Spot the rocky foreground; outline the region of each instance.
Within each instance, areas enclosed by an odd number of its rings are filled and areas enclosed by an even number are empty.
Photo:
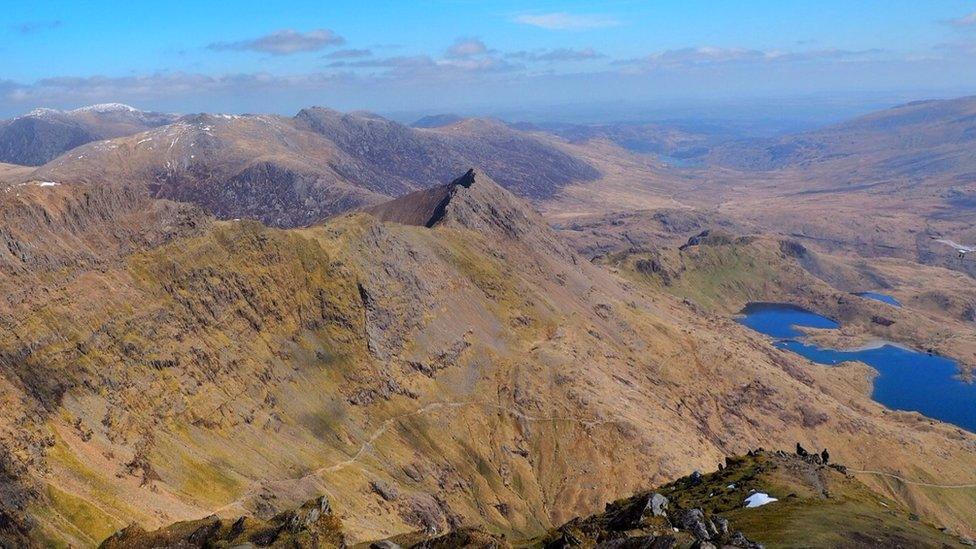
[[[469,548],[537,547],[542,548],[587,547],[622,549],[668,549],[678,547],[712,548],[725,547],[756,549],[763,547],[947,547],[973,543],[965,538],[956,538],[922,521],[898,503],[875,495],[846,471],[845,466],[826,462],[827,454],[809,454],[798,448],[799,454],[758,450],[744,456],[728,458],[715,472],[704,475],[697,472],[666,485],[606,505],[603,513],[574,519],[533,539],[514,539],[479,528],[461,528],[445,533],[420,531],[355,546],[373,549],[464,547]],[[323,496],[266,521],[247,517],[227,520],[212,516],[196,521],[182,522],[149,533],[136,525],[120,531],[101,543],[104,549],[166,547],[347,547],[341,520],[332,511],[329,499]]]

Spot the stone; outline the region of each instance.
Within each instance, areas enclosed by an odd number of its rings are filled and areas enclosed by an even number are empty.
[[[712,537],[708,530],[703,512],[699,509],[689,509],[679,512],[676,518],[676,523],[678,527],[689,532],[698,540],[708,540]]]
[[[723,517],[717,516],[713,516],[711,520],[716,530],[716,535],[721,538],[726,538],[729,534],[729,521]]]
[[[654,493],[649,498],[647,506],[650,510],[653,517],[665,517],[668,509],[669,501],[666,497],[658,493]]]
[[[622,537],[603,541],[595,546],[595,549],[672,549],[676,544],[676,539],[672,536],[650,536]]]
[[[763,549],[763,545],[752,541],[747,538],[739,530],[732,535],[728,544],[734,547],[744,549]]]
[[[369,549],[402,549],[400,545],[388,540],[381,540],[370,544]]]

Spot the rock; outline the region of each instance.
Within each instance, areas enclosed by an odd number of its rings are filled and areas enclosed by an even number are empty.
[[[379,479],[375,479],[370,482],[370,486],[374,493],[378,494],[383,499],[386,501],[393,501],[399,498],[398,490],[384,481]]]
[[[871,321],[876,324],[886,327],[893,325],[896,321],[878,315],[874,315],[871,317]]]
[[[763,545],[752,541],[745,537],[745,535],[738,531],[731,536],[729,543],[733,547],[745,549],[763,549]]]
[[[797,442],[796,445],[796,454],[799,456],[804,457],[809,455],[809,452],[805,449],[803,448],[799,442]]]
[[[289,531],[293,532],[297,532],[311,528],[321,517],[331,514],[331,508],[329,500],[326,496],[320,496],[304,505],[296,510],[288,512],[280,516],[280,520]]]
[[[696,469],[689,477],[689,481],[692,486],[700,485],[702,481],[702,473]]]
[[[720,538],[726,538],[729,534],[729,521],[723,517],[717,516],[713,516],[711,520],[716,530],[716,535]]]
[[[672,536],[649,536],[623,537],[604,541],[595,546],[595,549],[672,549],[676,544],[676,539]]]
[[[703,512],[699,509],[688,509],[678,513],[675,522],[678,527],[689,532],[698,540],[707,541],[712,537],[706,524],[706,520]]]
[[[826,464],[825,465],[829,463],[829,455],[828,451],[825,447],[821,453],[822,464]]]
[[[959,540],[962,545],[971,546],[976,546],[976,541],[975,541],[970,538],[963,536],[959,538]]]
[[[665,516],[669,505],[668,499],[659,493],[655,493],[650,496],[646,507],[650,509],[652,516],[657,517],[661,517]]]
[[[374,542],[369,545],[369,549],[402,549],[400,545],[388,540],[382,540],[380,541]]]

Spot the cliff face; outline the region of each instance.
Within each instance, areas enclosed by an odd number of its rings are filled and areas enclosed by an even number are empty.
[[[976,465],[973,436],[884,411],[857,389],[865,373],[857,368],[813,369],[723,317],[700,314],[669,295],[631,285],[572,253],[521,199],[474,171],[448,187],[431,216],[399,216],[400,205],[381,210],[344,215],[309,229],[283,231],[248,222],[216,222],[168,202],[86,199],[84,187],[32,187],[20,196],[5,194],[41,228],[50,217],[50,231],[8,232],[17,249],[51,251],[9,256],[4,285],[33,288],[7,303],[0,335],[0,434],[3,444],[4,535],[92,546],[134,521],[148,531],[178,520],[251,515],[263,520],[325,493],[349,543],[415,531],[442,532],[468,525],[520,537],[536,535],[611,500],[715,464],[755,446],[826,445],[850,466],[911,466],[927,479],[961,478]],[[918,487],[876,487],[929,518],[960,528],[972,528],[966,498],[946,502]],[[409,204],[431,204],[414,196]],[[401,223],[424,218],[435,223]]]

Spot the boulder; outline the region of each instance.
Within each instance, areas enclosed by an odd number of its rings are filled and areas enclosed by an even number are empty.
[[[665,517],[668,509],[669,503],[668,499],[659,493],[653,493],[648,500],[647,507],[650,511],[652,516],[657,517]]]
[[[704,541],[710,540],[712,537],[703,512],[699,509],[689,509],[681,511],[677,514],[675,523],[678,527],[691,533],[697,540]],[[714,530],[714,526],[710,529]]]

